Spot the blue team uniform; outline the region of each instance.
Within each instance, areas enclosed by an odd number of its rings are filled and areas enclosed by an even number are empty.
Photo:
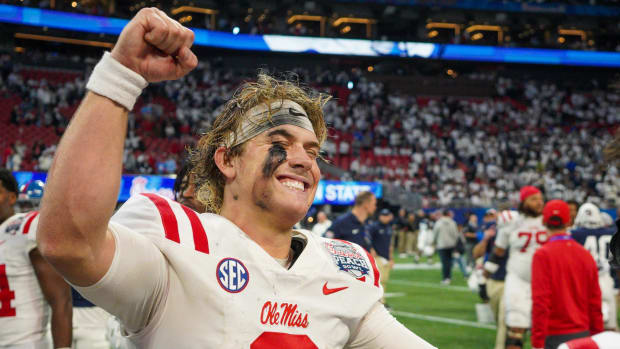
[[[333,233],[333,238],[352,242],[359,245],[368,251],[370,251],[372,244],[368,226],[358,220],[356,216],[351,212],[345,213],[347,214],[342,215],[335,220],[327,231]]]
[[[370,225],[370,234],[372,245],[378,255],[386,259],[386,260],[390,260],[389,252],[393,233],[393,231],[391,223],[387,224],[384,224],[379,221],[377,221]]]
[[[579,227],[572,230],[570,232],[574,240],[584,246],[592,255],[599,266],[599,268],[603,267],[607,263],[609,256],[609,245],[612,237],[616,231],[616,227],[612,226],[611,227],[597,228],[592,229],[588,228]]]

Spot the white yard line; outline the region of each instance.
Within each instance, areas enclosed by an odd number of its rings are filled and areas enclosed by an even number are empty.
[[[456,319],[427,315],[418,314],[400,311],[390,311],[394,315],[416,319],[435,322],[446,323],[456,325],[478,328],[493,330],[495,330],[497,326],[490,324],[485,324],[471,321]]]
[[[406,295],[405,293],[401,292],[393,292],[395,293],[386,292],[385,294],[384,292],[384,297],[387,298],[391,298],[402,297]]]
[[[395,279],[391,279],[387,282],[390,283],[419,287],[439,289],[454,291],[465,292],[472,292],[468,287],[462,286],[442,285],[438,283],[419,282],[402,280]]]
[[[423,262],[419,262],[421,263],[398,263],[394,265],[394,270],[439,270],[441,266],[439,263],[430,264]]]

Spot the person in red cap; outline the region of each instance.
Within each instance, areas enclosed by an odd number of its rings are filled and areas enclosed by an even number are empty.
[[[493,251],[484,266],[486,275],[490,275],[496,272],[508,254],[504,292],[505,320],[507,328],[506,349],[520,349],[523,345],[523,339],[527,330],[531,325],[531,295],[530,291],[531,263],[534,252],[546,242],[547,234],[542,222],[542,210],[544,205],[543,196],[538,188],[531,186],[524,186],[520,192],[520,203],[518,211],[503,211],[498,215],[497,224],[497,235]]]
[[[598,281],[598,271],[596,263],[590,253],[570,236],[566,231],[570,221],[570,208],[563,200],[551,200],[543,208],[543,222],[548,230],[549,241],[535,252],[532,263],[532,280],[531,284],[532,300],[532,348],[557,349],[560,344],[574,339],[587,337],[603,331],[603,320],[601,310],[601,294]]]

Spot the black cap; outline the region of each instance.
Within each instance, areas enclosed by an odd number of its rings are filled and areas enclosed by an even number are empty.
[[[379,213],[379,215],[390,215],[392,214],[390,210],[386,208],[382,209]]]

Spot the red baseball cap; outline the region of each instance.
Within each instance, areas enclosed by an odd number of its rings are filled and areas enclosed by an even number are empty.
[[[520,201],[522,202],[526,200],[529,196],[540,193],[542,192],[537,188],[533,186],[525,186],[521,188],[520,193]]]
[[[561,200],[551,200],[544,205],[543,212],[543,224],[551,226],[567,226],[570,222],[570,209],[567,203]]]

